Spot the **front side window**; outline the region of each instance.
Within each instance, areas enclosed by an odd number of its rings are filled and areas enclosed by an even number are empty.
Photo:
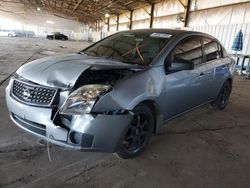
[[[132,64],[136,64],[144,66],[149,65],[162,49],[169,41],[172,35],[165,33],[143,32],[122,32],[113,35],[97,43],[83,51],[83,53],[90,56],[103,57],[118,60],[124,63]]]
[[[166,62],[165,61],[165,66],[166,70],[171,71],[169,72],[174,72],[182,70],[187,70],[191,69],[196,65],[203,63],[202,47],[201,40],[199,37],[192,37],[181,42],[175,47],[170,56],[170,59],[169,56]]]
[[[204,38],[203,40],[205,49],[206,61],[210,61],[218,59],[222,57],[222,49],[220,45],[215,41],[211,39],[207,38]]]
[[[198,38],[193,37],[193,38],[188,39],[183,42],[182,42],[175,48],[173,52],[174,52],[174,59],[177,61],[182,61],[189,62],[187,61],[194,63],[195,65],[197,64],[201,64],[202,62],[202,47],[200,38],[196,37]]]

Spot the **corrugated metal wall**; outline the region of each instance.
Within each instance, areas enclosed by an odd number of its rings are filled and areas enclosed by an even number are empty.
[[[231,52],[231,47],[234,39],[238,32],[239,32],[241,28],[243,33],[243,38],[244,42],[243,43],[243,47],[242,54],[250,54],[250,23],[246,23],[248,24],[236,24],[224,25],[204,26],[197,26],[186,28],[188,30],[198,31],[206,33],[211,35],[215,37],[219,40],[220,40],[228,52]]]
[[[242,53],[245,54],[250,54],[250,9],[250,2],[247,0],[220,0],[216,1],[198,0],[192,0],[191,13],[190,12],[189,28],[183,28],[183,24],[178,18],[178,16],[182,15],[184,10],[180,3],[176,0],[165,0],[156,4],[155,7],[153,26],[153,28],[174,28],[185,29],[204,32],[209,34],[219,39],[226,49],[230,52],[234,37],[236,36],[240,29],[242,29],[244,36],[244,47]],[[149,16],[144,9],[139,9],[134,11],[133,18],[133,25],[132,29],[149,28]],[[119,24],[119,30],[128,30],[129,20],[122,15],[120,16],[123,17],[121,27]],[[110,31],[116,31],[116,23],[113,21],[111,21]],[[150,10],[150,6],[144,8],[149,12]]]

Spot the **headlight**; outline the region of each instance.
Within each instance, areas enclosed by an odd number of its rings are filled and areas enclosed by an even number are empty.
[[[105,93],[110,90],[110,86],[106,85],[92,84],[94,85],[86,85],[79,88],[70,94],[68,98],[64,104],[60,112],[60,114],[76,115],[79,114],[90,113],[94,105],[99,96]]]

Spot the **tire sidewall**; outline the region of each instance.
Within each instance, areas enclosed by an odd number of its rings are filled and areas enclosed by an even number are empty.
[[[227,106],[231,92],[232,88],[230,82],[227,80],[228,81],[224,82],[223,86],[222,86],[219,94],[217,98],[214,103],[214,104],[218,109],[222,110]],[[224,104],[222,104],[220,98],[223,90],[226,85],[229,89],[229,91],[226,103]]]
[[[117,154],[120,158],[127,159],[136,157],[140,155],[144,150],[146,146],[149,142],[151,137],[152,137],[154,130],[154,116],[152,110],[147,106],[143,104],[140,104],[134,108],[133,112],[136,116],[136,114],[145,113],[148,118],[149,123],[148,125],[149,131],[147,136],[144,142],[138,151],[135,152],[127,151],[126,150],[122,145],[122,141],[121,143],[119,148],[117,152]],[[126,133],[124,136],[123,134],[123,139],[120,139],[123,141],[125,139]]]

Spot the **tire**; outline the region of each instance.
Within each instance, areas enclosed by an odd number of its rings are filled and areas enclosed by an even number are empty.
[[[125,159],[133,158],[139,156],[143,152],[145,148],[148,143],[149,142],[154,130],[154,116],[152,110],[147,106],[143,104],[139,104],[141,105],[136,106],[133,111],[134,115],[123,140],[116,154],[117,154],[118,157]]]
[[[221,110],[225,109],[226,105],[227,106],[231,92],[231,85],[229,81],[226,81],[223,85],[218,96],[214,102],[212,102],[212,106],[214,106],[219,109]]]
[[[8,36],[9,37],[13,37],[13,34],[9,33]]]

